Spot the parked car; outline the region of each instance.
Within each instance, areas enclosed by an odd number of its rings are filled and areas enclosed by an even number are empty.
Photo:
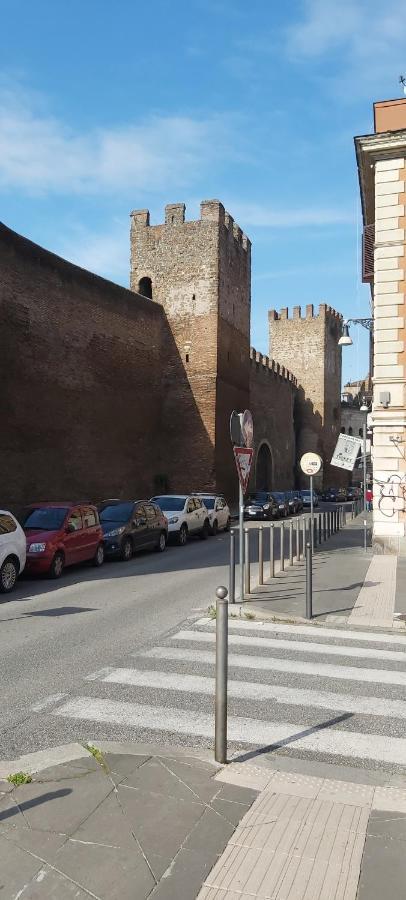
[[[346,490],[346,500],[351,501],[353,501],[360,498],[361,494],[361,490],[359,487],[355,486],[349,486]]]
[[[104,537],[96,506],[86,503],[39,503],[29,508],[23,526],[26,537],[27,557],[26,570],[33,574],[46,574],[53,578],[59,578],[66,566],[86,561],[92,561],[95,566],[102,566],[104,559]]]
[[[17,520],[8,510],[0,510],[0,593],[8,593],[13,590],[19,575],[24,569],[26,561],[26,541],[24,532]]]
[[[279,514],[278,505],[273,497],[272,493],[264,491],[258,491],[249,495],[244,505],[244,519],[257,519],[268,520],[278,518]]]
[[[118,557],[124,561],[129,561],[136,551],[149,548],[162,552],[166,549],[168,533],[168,522],[158,505],[144,500],[131,501],[111,500],[99,505],[99,516],[104,535],[105,552],[107,556]]]
[[[299,513],[303,507],[303,501],[301,497],[298,492],[292,490],[286,492],[286,497],[288,501],[289,510],[289,514],[293,515]]]
[[[198,496],[202,499],[209,515],[210,530],[212,535],[214,535],[219,531],[223,530],[225,531],[230,529],[230,510],[225,498],[221,495],[212,494],[199,492]]]
[[[153,497],[151,502],[157,504],[166,517],[168,522],[168,530],[169,536],[175,539],[181,546],[185,545],[190,535],[197,535],[202,539],[206,539],[210,532],[210,528],[209,513],[202,499],[196,495],[162,495]]]
[[[280,517],[285,517],[289,516],[290,509],[289,508],[289,501],[286,492],[277,492],[273,491],[272,494],[274,498],[278,505],[279,513]]]
[[[303,500],[303,507],[311,507],[311,490],[302,490],[301,493]],[[319,497],[317,493],[313,490],[313,507],[319,507]]]

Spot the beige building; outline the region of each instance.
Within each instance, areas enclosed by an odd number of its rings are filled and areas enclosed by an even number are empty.
[[[395,552],[406,555],[406,272],[406,98],[397,100],[374,103],[375,130],[373,134],[355,138],[364,225],[363,260],[363,279],[371,283],[374,325],[372,425],[373,429],[374,527],[374,545],[385,552]]]

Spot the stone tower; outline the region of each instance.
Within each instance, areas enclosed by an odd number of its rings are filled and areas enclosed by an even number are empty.
[[[162,467],[170,490],[215,488],[235,494],[236,482],[229,432],[229,419],[232,409],[242,410],[249,404],[250,269],[250,242],[218,200],[202,201],[200,219],[185,222],[185,204],[172,204],[165,207],[165,224],[151,226],[148,210],[134,211],[131,216],[131,289],[163,305],[167,320],[166,357],[162,364],[165,381],[163,423],[168,440],[162,455]],[[188,484],[184,483],[188,471]]]
[[[313,304],[306,306],[306,316],[302,318],[300,305],[293,308],[293,318],[289,319],[287,307],[276,313],[273,309],[269,313],[270,356],[292,371],[297,378],[298,388],[295,407],[295,424],[297,455],[298,462],[303,453],[311,450],[320,454],[324,465],[322,479],[318,477],[318,485],[340,483],[340,470],[329,465],[340,429],[341,369],[341,348],[337,345],[341,332],[341,316],[325,304],[320,304],[318,316],[314,314]],[[308,479],[297,469],[297,481],[301,486],[308,487]]]

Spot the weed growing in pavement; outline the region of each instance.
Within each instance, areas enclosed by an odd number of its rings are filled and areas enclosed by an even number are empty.
[[[212,619],[216,619],[216,606],[214,605],[212,605],[208,607],[208,616]]]
[[[32,775],[22,772],[16,772],[18,773],[11,774],[7,777],[7,781],[17,786],[19,785],[31,783],[32,781]]]
[[[249,611],[245,611],[244,613],[244,617],[247,619],[252,620],[256,618],[256,617],[254,613]]]
[[[108,771],[108,767],[103,755],[101,751],[93,745],[89,743],[85,743],[84,746],[87,751],[91,754],[102,768]]]

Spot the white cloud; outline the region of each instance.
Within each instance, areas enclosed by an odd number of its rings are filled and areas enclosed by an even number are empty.
[[[107,193],[119,190],[152,191],[187,185],[196,178],[196,171],[210,167],[214,160],[229,153],[228,123],[225,118],[200,119],[187,116],[153,116],[143,123],[130,123],[120,127],[90,129],[85,133],[79,133],[57,118],[45,112],[33,96],[22,97],[21,90],[1,89],[0,94],[0,188],[19,188],[32,193]]]
[[[349,211],[332,208],[321,208],[309,206],[298,208],[273,209],[271,205],[242,203],[234,202],[228,206],[236,220],[244,229],[248,226],[254,227],[281,228],[295,228],[307,226],[324,226],[354,223],[354,214]]]
[[[375,91],[379,94],[389,91],[391,96],[396,95],[398,77],[405,65],[406,20],[403,0],[340,0],[303,0],[303,17],[287,30],[287,49],[291,58],[305,60],[332,57],[326,77],[337,86],[346,89],[350,98],[368,92],[371,96]],[[336,51],[339,55],[338,62],[333,58]],[[392,89],[386,86],[386,80],[392,85]]]

